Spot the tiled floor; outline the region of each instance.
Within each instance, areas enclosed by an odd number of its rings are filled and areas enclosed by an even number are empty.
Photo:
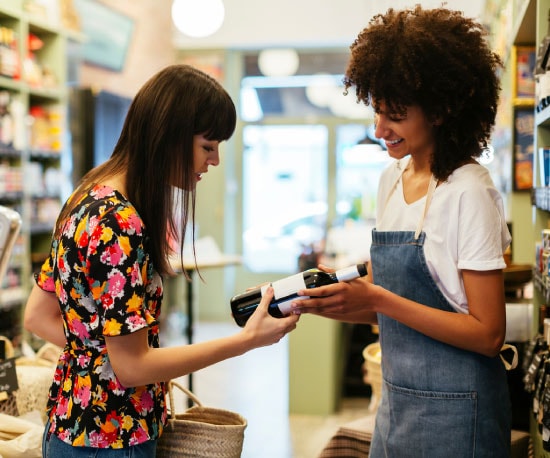
[[[193,392],[204,405],[227,409],[238,412],[248,420],[242,458],[316,458],[332,435],[337,431],[340,425],[368,414],[368,399],[364,398],[345,399],[340,412],[331,416],[288,415],[288,391],[287,342],[283,340],[277,345],[254,350],[242,356],[222,362],[193,374]],[[198,323],[195,329],[195,342],[235,332],[235,327],[230,323]],[[185,410],[186,402],[182,396],[176,396],[177,402],[182,404],[178,410]],[[187,387],[187,377],[183,377],[179,381]],[[170,343],[178,343],[173,338]]]

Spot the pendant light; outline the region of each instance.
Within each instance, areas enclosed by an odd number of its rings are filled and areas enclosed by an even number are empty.
[[[177,29],[182,33],[190,37],[197,38],[207,37],[217,32],[223,23],[225,14],[225,8],[222,0],[174,0],[172,4],[172,19]]]
[[[291,48],[280,48],[278,49],[267,49],[261,51],[258,57],[258,65],[260,70],[264,76],[275,77],[281,77],[294,75],[298,69],[299,65],[299,57],[297,51]]]

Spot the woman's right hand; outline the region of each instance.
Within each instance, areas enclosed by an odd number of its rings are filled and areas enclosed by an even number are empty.
[[[248,320],[242,332],[246,334],[250,340],[253,348],[271,345],[278,342],[287,334],[296,328],[300,316],[296,313],[283,318],[276,318],[269,314],[268,309],[274,293],[272,287],[268,287],[265,292],[260,303],[257,308]]]

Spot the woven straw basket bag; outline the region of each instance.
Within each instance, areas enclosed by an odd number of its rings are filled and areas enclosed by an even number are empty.
[[[13,393],[0,392],[0,413],[15,416],[19,415],[17,407],[17,400],[15,394]],[[10,340],[4,336],[0,336],[0,340],[4,341],[6,359],[12,358],[14,355],[14,351],[13,346]]]
[[[169,403],[169,419],[158,442],[156,457],[164,458],[239,458],[242,452],[244,437],[244,431],[247,425],[246,419],[237,413],[226,410],[203,406],[193,393],[172,380],[168,385]],[[196,404],[182,413],[175,413],[175,407],[173,391],[174,387],[184,392]]]

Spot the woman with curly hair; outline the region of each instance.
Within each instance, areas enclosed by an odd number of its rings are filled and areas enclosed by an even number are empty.
[[[376,227],[373,231],[368,277],[300,292],[310,298],[294,302],[294,313],[311,313],[346,322],[379,324],[382,355],[383,388],[371,448],[370,457],[509,457],[511,413],[505,368],[499,354],[504,341],[506,321],[503,280],[504,252],[511,239],[505,220],[502,199],[485,168],[477,162],[487,145],[494,124],[500,88],[498,76],[502,61],[488,46],[482,24],[445,8],[430,9],[416,8],[388,11],[373,18],[351,46],[351,57],[344,80],[346,88],[354,87],[358,101],[374,107],[377,137],[384,140],[390,156],[397,160],[384,171],[379,186]]]

